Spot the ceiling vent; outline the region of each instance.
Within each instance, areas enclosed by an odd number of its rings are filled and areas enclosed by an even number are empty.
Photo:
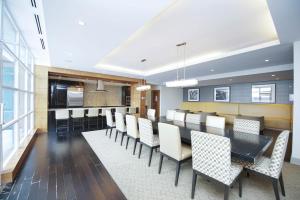
[[[39,35],[40,34],[42,34],[42,31],[39,18],[39,15],[35,14],[34,14],[37,27]]]
[[[45,46],[44,41],[41,37],[40,39],[40,43],[41,42],[42,49],[45,49]]]
[[[32,7],[37,8],[36,3],[36,1],[35,0],[31,0],[31,3]]]

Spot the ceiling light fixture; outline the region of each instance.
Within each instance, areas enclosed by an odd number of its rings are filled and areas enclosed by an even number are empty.
[[[184,42],[176,45],[177,49],[177,56],[179,57],[178,49],[183,46],[184,47],[183,52],[184,50],[183,55],[184,59],[183,60],[183,73],[184,73],[183,77],[184,78],[179,80],[179,76],[178,72],[179,66],[177,69],[177,80],[173,81],[170,81],[166,82],[166,86],[169,87],[185,87],[194,86],[198,84],[198,80],[196,79],[186,79],[185,71],[186,69],[186,42]]]
[[[216,71],[214,69],[210,69],[211,73],[212,72]]]
[[[270,76],[274,77],[277,75],[273,74]]]
[[[79,20],[78,23],[80,26],[85,26],[85,22],[81,20]]]
[[[143,80],[141,85],[136,88],[137,91],[146,91],[151,89],[151,85],[147,84],[146,85],[146,80]],[[141,62],[142,63],[146,62],[147,60],[146,59],[142,59]]]
[[[265,62],[269,62],[269,59],[265,59]]]

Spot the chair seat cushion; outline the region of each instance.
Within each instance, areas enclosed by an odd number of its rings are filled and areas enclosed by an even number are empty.
[[[192,156],[192,151],[191,146],[184,144],[182,144],[181,149],[182,150],[181,155],[181,160],[183,160]]]
[[[269,166],[271,161],[269,158],[262,156],[257,162],[256,164],[250,165],[246,165],[245,167],[246,169],[250,169],[250,170],[258,172],[265,175],[270,176],[269,170]]]

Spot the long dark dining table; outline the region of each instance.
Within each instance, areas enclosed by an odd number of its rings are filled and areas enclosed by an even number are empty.
[[[180,130],[181,137],[181,141],[186,144],[191,144],[191,130],[199,131],[219,135],[230,138],[231,144],[231,154],[233,159],[245,162],[252,164],[256,163],[257,160],[268,148],[271,145],[273,138],[269,136],[251,134],[247,133],[233,131],[233,128],[218,129],[220,128],[209,127],[204,124],[196,125],[198,124],[187,123],[176,121],[169,121],[164,117],[157,120],[153,121],[153,128],[155,133],[158,133],[158,122],[166,123],[178,126]]]

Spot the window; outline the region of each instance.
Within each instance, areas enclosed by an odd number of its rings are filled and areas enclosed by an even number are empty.
[[[14,151],[16,147],[15,142],[15,124],[14,124],[2,130],[2,155],[4,159],[4,163],[8,160]]]
[[[10,17],[9,17],[7,12],[1,12],[4,13],[3,18],[3,29],[2,34],[3,34],[2,38],[5,43],[13,53],[17,53],[18,45],[17,41],[18,39],[18,33],[15,27],[12,23]]]
[[[3,116],[3,120],[4,124],[9,122],[12,121],[15,117],[15,109],[14,105],[15,101],[15,91],[13,90],[7,89],[3,89],[2,92],[2,99],[4,112]]]
[[[265,85],[252,85],[252,102],[259,103],[275,103],[275,84],[269,84]]]

